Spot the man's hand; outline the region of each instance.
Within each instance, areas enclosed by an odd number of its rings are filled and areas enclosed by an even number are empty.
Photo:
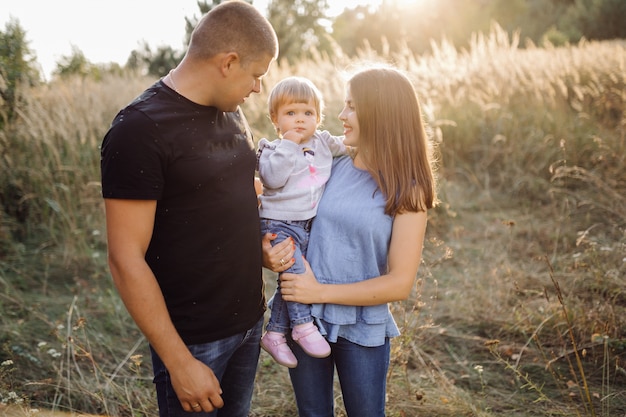
[[[218,408],[223,407],[222,391],[218,379],[210,368],[200,361],[194,358],[188,365],[179,367],[169,372],[171,377],[171,382],[173,387],[184,410],[188,412],[211,412]]]
[[[285,271],[295,263],[294,255],[295,251],[295,244],[291,238],[285,240],[273,246],[271,242],[278,236],[267,232],[262,239],[263,263],[264,267],[278,273]]]

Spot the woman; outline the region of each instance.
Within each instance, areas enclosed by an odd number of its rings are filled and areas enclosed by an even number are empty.
[[[427,211],[436,204],[435,178],[431,147],[426,134],[416,93],[409,79],[399,70],[389,67],[377,67],[358,71],[347,83],[345,105],[339,116],[344,125],[345,145],[358,147],[356,155],[336,158],[312,227],[307,257],[309,264],[304,274],[281,274],[281,290],[284,300],[313,304],[312,313],[318,326],[329,342],[332,350],[331,355],[322,359],[309,357],[294,343],[289,343],[298,360],[298,366],[290,371],[300,417],[334,416],[333,376],[336,367],[347,415],[351,417],[379,417],[385,415],[386,376],[390,357],[390,339],[400,334],[387,303],[406,299],[410,295],[420,262],[427,221]],[[270,253],[266,246],[265,255],[276,272],[286,269],[279,266],[281,257],[288,254],[277,251]]]

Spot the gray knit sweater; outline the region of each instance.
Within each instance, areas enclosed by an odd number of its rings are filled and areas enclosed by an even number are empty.
[[[260,180],[263,184],[263,193],[260,197],[260,217],[277,220],[306,220],[314,217],[317,211],[317,205],[330,175],[333,157],[346,154],[346,147],[343,143],[344,137],[333,136],[327,131],[318,130],[308,142],[299,144],[283,139],[278,139],[271,141],[262,138],[259,143],[258,158],[258,168]]]

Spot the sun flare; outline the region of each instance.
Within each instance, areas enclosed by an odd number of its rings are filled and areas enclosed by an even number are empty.
[[[381,5],[387,3],[385,4],[396,5],[401,10],[420,8],[426,7],[435,0],[381,0],[376,3]]]

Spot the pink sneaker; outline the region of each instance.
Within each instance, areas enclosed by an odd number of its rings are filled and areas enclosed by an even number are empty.
[[[296,325],[292,330],[292,337],[294,341],[300,345],[305,352],[310,356],[318,358],[323,358],[329,356],[331,352],[331,348],[325,338],[321,334],[316,326],[311,322],[300,325]]]
[[[263,336],[260,343],[261,347],[270,354],[275,361],[281,365],[291,368],[295,368],[297,365],[297,360],[293,353],[286,343],[285,335],[281,334],[282,333],[268,331]]]

